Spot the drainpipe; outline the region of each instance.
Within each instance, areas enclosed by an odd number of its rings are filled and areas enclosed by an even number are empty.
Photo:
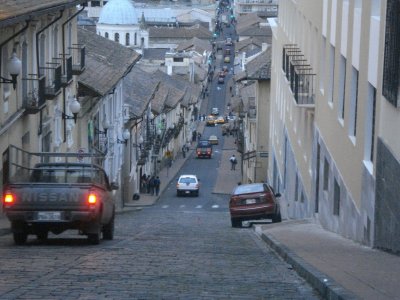
[[[60,10],[60,14],[59,16],[36,33],[36,53],[37,67],[37,71],[38,81],[40,78],[40,70],[39,51],[39,36],[42,32],[48,28],[56,22],[62,18],[64,10]],[[39,124],[38,135],[41,135],[42,131],[42,126],[43,120],[42,109],[40,112],[40,119]]]
[[[65,25],[71,21],[74,18],[83,11],[85,7],[81,7],[83,8],[81,9],[74,14],[65,21],[62,25],[62,46],[63,64],[63,69],[65,70],[65,36]]]
[[[56,22],[62,18],[64,10],[61,10],[60,13],[59,17],[58,17],[44,27],[36,33],[36,50],[37,68],[37,73],[40,78],[40,71],[39,54],[39,36],[42,32],[48,28]]]
[[[67,23],[68,23],[80,13],[84,10],[85,7],[81,7],[83,8],[79,10],[65,21],[62,25],[62,48],[63,68],[64,72],[66,69],[66,62],[65,57],[66,53],[65,46],[65,27]],[[66,109],[66,87],[63,87],[63,110],[65,113]],[[65,144],[66,140],[66,119],[64,119],[63,133],[64,137],[63,141]],[[77,90],[76,93],[77,95]]]

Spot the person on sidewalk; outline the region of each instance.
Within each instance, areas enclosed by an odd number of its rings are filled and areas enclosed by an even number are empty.
[[[147,189],[147,176],[148,175],[144,174],[141,176],[140,183],[140,193],[146,193]]]
[[[230,159],[231,165],[231,170],[235,170],[235,167],[237,163],[237,160],[234,153],[230,158],[229,161]]]
[[[151,191],[150,188],[150,181],[151,177],[152,176],[148,175],[146,181],[146,191],[149,195]]]
[[[149,193],[152,195],[156,194],[155,193],[155,178],[156,177],[152,176],[151,177],[149,180]]]
[[[159,194],[161,181],[160,183],[160,180],[158,175],[154,180],[154,187],[156,196],[160,195]]]
[[[184,159],[186,156],[186,145],[185,143],[182,147],[182,153]]]

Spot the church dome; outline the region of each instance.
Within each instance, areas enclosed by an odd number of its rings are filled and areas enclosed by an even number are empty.
[[[138,17],[134,6],[132,0],[110,0],[102,9],[100,14],[98,23],[102,24],[121,25],[127,25],[138,24]]]

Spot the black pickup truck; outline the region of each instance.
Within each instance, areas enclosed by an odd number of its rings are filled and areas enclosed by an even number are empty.
[[[83,158],[81,154],[59,154],[61,158],[55,159],[54,154],[47,153],[40,157],[39,162],[34,163],[41,154],[24,152],[24,155],[10,155],[8,180],[3,189],[3,211],[11,222],[11,227],[15,243],[19,245],[26,242],[29,234],[36,235],[38,239],[44,240],[48,238],[48,233],[59,234],[67,230],[76,229],[82,235],[87,235],[89,241],[93,244],[98,244],[101,238],[111,240],[114,234],[115,203],[113,198],[112,191],[118,188],[115,184],[110,184],[105,171],[87,157]],[[13,161],[13,157],[22,157],[22,163]],[[12,148],[13,150],[21,152],[20,148]],[[33,155],[37,159],[31,159]]]

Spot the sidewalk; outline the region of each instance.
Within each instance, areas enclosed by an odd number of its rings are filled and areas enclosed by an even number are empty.
[[[320,291],[324,299],[400,299],[399,287],[400,279],[400,257],[381,251],[360,245],[339,235],[325,230],[319,225],[310,220],[295,220],[285,221],[281,223],[254,226],[256,233],[300,274],[304,278],[315,288]]]

